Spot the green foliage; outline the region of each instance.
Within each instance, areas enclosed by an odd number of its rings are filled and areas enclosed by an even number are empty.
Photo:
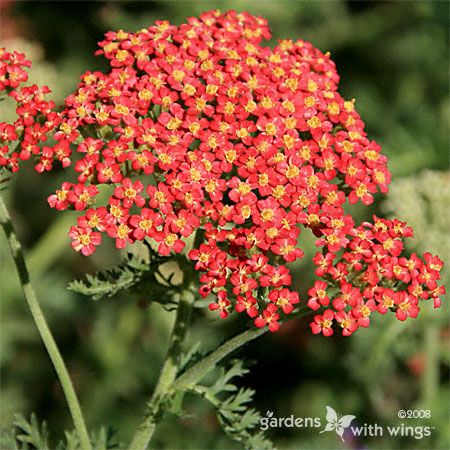
[[[264,435],[264,433],[257,428],[260,423],[261,415],[258,411],[248,405],[252,403],[255,391],[248,388],[239,388],[231,382],[234,378],[243,376],[248,373],[248,369],[244,367],[244,363],[240,360],[235,360],[227,371],[221,366],[216,380],[212,385],[208,386],[199,385],[192,388],[193,392],[197,393],[206,399],[215,407],[218,419],[224,432],[233,440],[242,444],[244,448],[267,449],[272,449],[273,445]]]
[[[188,369],[198,361],[205,355],[204,351],[200,350],[201,343],[198,341],[192,345],[182,354],[180,358],[179,371],[178,375],[180,375]]]
[[[260,424],[261,414],[253,408],[248,406],[253,400],[254,391],[250,389],[240,389],[235,395],[228,398],[218,405],[218,417],[223,429],[229,437],[238,442],[242,443],[245,448],[269,449],[274,448],[272,444],[264,435],[263,431],[254,431],[256,427]]]
[[[167,305],[171,300],[175,293],[179,292],[179,286],[173,284],[174,272],[167,276],[162,273],[161,266],[166,263],[174,260],[178,256],[168,257],[161,257],[148,246],[149,250],[149,260],[131,252],[126,255],[122,262],[117,265],[113,268],[100,271],[93,275],[91,274],[86,275],[83,280],[74,280],[69,284],[68,289],[80,294],[91,297],[94,301],[107,297],[111,297],[123,291],[127,291],[127,296],[133,294],[150,302],[159,302]]]
[[[93,275],[87,274],[83,280],[75,280],[70,283],[68,288],[73,291],[80,294],[92,297],[92,299],[97,300],[107,297],[111,297],[119,292],[133,287],[139,283],[143,278],[144,273],[149,271],[149,267],[143,261],[138,259],[133,254],[128,253],[125,259],[118,265],[111,269],[100,271]]]
[[[25,450],[34,448],[38,450],[49,450],[48,437],[48,432],[46,423],[39,424],[35,414],[32,414],[28,422],[21,414],[16,414],[14,422],[14,428],[12,432],[8,433],[2,432],[1,439],[1,446],[2,450]]]
[[[249,371],[244,365],[243,361],[239,360],[234,360],[228,369],[221,367],[219,369],[219,373],[213,385],[208,388],[208,392],[215,396],[216,396],[223,392],[232,392],[237,390],[236,386],[230,382],[233,378],[245,376]]]
[[[102,427],[98,431],[91,434],[91,441],[93,449],[98,450],[119,450],[125,448],[124,446],[116,442],[115,434],[110,428]],[[70,448],[66,450],[71,450]]]
[[[32,413],[29,420],[20,414],[15,415],[13,426],[9,431],[2,429],[0,435],[0,450],[80,450],[80,445],[75,432],[65,432],[65,439],[61,441],[55,446],[49,445],[49,435],[46,422],[39,423],[36,414]],[[92,433],[91,438],[93,449],[98,450],[119,450],[124,447],[115,442],[115,438],[114,433],[110,430],[103,427],[98,432]]]

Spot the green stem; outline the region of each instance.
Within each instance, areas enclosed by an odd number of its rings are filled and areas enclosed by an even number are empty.
[[[203,378],[215,365],[229,354],[243,345],[268,331],[267,327],[248,330],[236,336],[222,345],[210,354],[189,369],[174,381],[173,388],[175,391],[190,388]]]
[[[160,374],[156,387],[148,404],[143,421],[137,430],[130,445],[127,450],[146,450],[154,432],[157,424],[163,416],[164,408],[170,401],[171,396],[178,392],[182,392],[194,386],[219,362],[233,351],[268,331],[268,327],[248,330],[232,338],[193,366],[177,378],[176,377],[179,367],[179,360],[192,308],[192,303],[194,295],[188,284],[180,295],[179,304],[167,356]],[[201,239],[197,233],[195,246]]]
[[[157,384],[150,400],[143,420],[136,432],[129,447],[129,450],[146,450],[157,424],[162,418],[164,407],[170,399],[170,396],[173,391],[171,388],[178,371],[183,344],[185,339],[190,319],[194,297],[193,293],[187,287],[180,295],[178,307],[176,316],[165,361],[161,370]]]
[[[214,351],[194,365],[175,380],[172,387],[175,391],[188,389],[192,387],[196,384],[219,362],[228,355],[235,350],[265,333],[270,329],[267,326],[262,328],[254,328],[241,333],[231,339],[223,344]],[[291,316],[288,320],[297,319],[311,314],[311,310],[305,307],[298,310],[296,314]]]
[[[40,335],[52,362],[63,389],[75,427],[80,443],[81,450],[91,450],[91,446],[88,433],[77,397],[66,366],[44,316],[35,293],[31,284],[28,271],[20,244],[15,234],[13,226],[7,209],[2,197],[0,195],[0,223],[6,235],[13,259],[18,273],[20,282],[29,308]]]

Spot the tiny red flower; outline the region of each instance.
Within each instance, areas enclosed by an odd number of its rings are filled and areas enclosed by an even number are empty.
[[[92,254],[95,250],[95,246],[98,246],[101,242],[101,234],[92,230],[91,228],[85,228],[72,226],[69,232],[69,236],[72,240],[72,247],[76,252],[80,251],[85,256]]]
[[[261,328],[267,325],[270,331],[273,332],[277,331],[280,325],[278,321],[279,317],[277,310],[278,309],[276,305],[272,303],[269,303],[261,315],[257,317],[254,321],[255,327]]]

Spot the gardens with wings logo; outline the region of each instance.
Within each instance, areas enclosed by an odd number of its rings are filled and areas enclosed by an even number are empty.
[[[345,441],[344,436],[353,437],[359,439],[368,437],[370,438],[387,436],[399,438],[413,438],[419,440],[430,437],[435,428],[430,422],[425,425],[408,424],[403,422],[389,426],[384,426],[377,423],[352,423],[356,417],[355,415],[340,415],[331,407],[326,405],[326,424],[323,429],[324,421],[319,417],[296,417],[292,414],[286,417],[276,417],[272,411],[267,411],[266,415],[260,419],[260,426],[261,430],[265,431],[272,428],[323,428],[320,433],[335,431],[344,443]],[[423,412],[424,420],[431,420],[431,411],[427,410],[413,410],[419,414]],[[405,410],[400,410],[397,416],[401,419],[407,418]]]
[[[338,416],[337,412],[331,407],[327,405],[326,408],[327,411],[326,418],[327,423],[325,427],[320,433],[334,431],[339,435],[344,443],[344,433],[346,428],[350,426],[351,422],[357,417],[353,415]]]

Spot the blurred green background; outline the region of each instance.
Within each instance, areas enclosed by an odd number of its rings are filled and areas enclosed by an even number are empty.
[[[131,32],[150,25],[156,19],[168,19],[175,24],[208,9],[248,11],[268,18],[274,37],[271,46],[279,38],[301,38],[332,54],[341,78],[341,94],[354,99],[370,137],[381,142],[394,178],[388,202],[379,196],[370,208],[353,208],[357,222],[375,214],[395,215],[416,227],[416,238],[408,250],[436,252],[450,262],[449,219],[450,190],[448,166],[449,134],[449,4],[444,1],[232,1],[76,2],[6,1],[1,2],[1,45],[26,52],[34,64],[31,80],[51,87],[58,102],[75,87],[83,71],[105,68],[105,62],[93,54],[105,31],[122,28]],[[279,448],[305,449],[322,448],[450,449],[449,424],[449,336],[448,305],[438,311],[425,307],[418,319],[400,323],[393,317],[378,316],[369,329],[360,329],[352,338],[311,336],[307,320],[292,321],[274,335],[265,335],[238,354],[256,362],[241,384],[256,389],[256,405],[264,415],[269,409],[276,416],[319,417],[324,421],[326,404],[343,414],[354,414],[358,424],[377,423],[383,426],[399,426],[398,409],[431,409],[431,419],[405,420],[406,425],[435,427],[431,436],[425,439],[377,437],[341,442],[335,433],[318,434],[318,429],[273,428],[269,434]],[[39,177],[29,168],[2,192],[11,210],[21,240],[25,246],[34,284],[69,367],[92,430],[106,423],[117,431],[117,441],[127,441],[137,425],[158,374],[173,317],[156,305],[142,309],[135,300],[121,296],[97,303],[72,293],[65,288],[73,278],[113,265],[120,257],[108,244],[88,259],[71,251],[66,229],[76,219],[69,213],[60,215],[47,207],[46,198],[65,177],[61,172]],[[2,233],[1,238],[1,424],[9,427],[15,412],[34,413],[47,421],[55,440],[71,425],[63,395],[25,304]],[[201,400],[188,400],[189,419],[170,417],[162,424],[153,442],[154,448],[237,448],[222,433],[211,408]],[[201,341],[206,348],[211,348],[243,327],[239,321],[222,321],[199,310],[195,316],[190,342]],[[315,246],[305,237],[306,258],[294,267],[297,288],[304,295],[314,275],[310,260]],[[443,274],[448,282],[448,266]]]

